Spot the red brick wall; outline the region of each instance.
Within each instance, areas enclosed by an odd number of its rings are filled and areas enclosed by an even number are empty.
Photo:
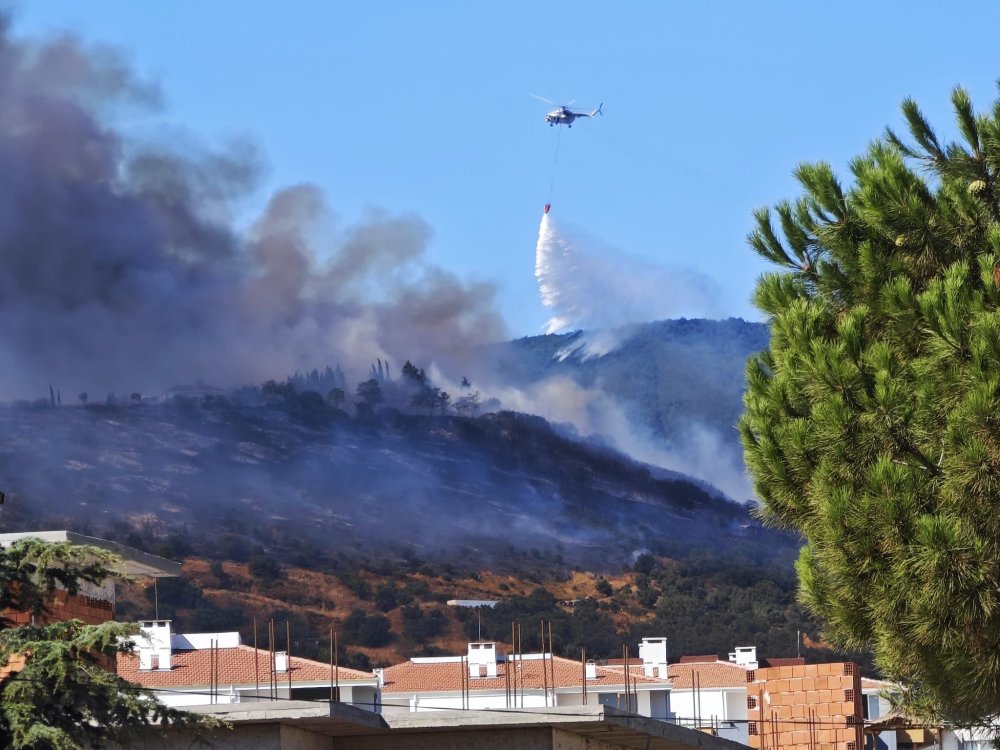
[[[37,620],[38,624],[76,619],[90,625],[100,624],[114,619],[114,606],[111,602],[78,595],[69,596],[64,590],[57,590],[49,607],[48,613]],[[24,658],[17,654],[10,661],[6,668],[0,668],[0,681],[12,672],[20,671],[24,664]],[[7,610],[0,613],[17,625],[31,624],[31,617],[28,613]],[[102,655],[98,657],[98,665],[110,672],[115,672],[115,657],[106,657]]]
[[[102,623],[114,619],[114,603],[98,599],[81,596],[69,596],[63,591],[57,591],[55,599],[50,609],[50,616],[52,620],[61,621],[72,619],[77,619],[92,625]]]
[[[78,595],[70,596],[64,591],[58,589],[49,605],[49,612],[40,619],[39,624],[50,621],[64,621],[77,618],[87,624],[99,624],[114,619],[114,605],[110,602]],[[7,610],[0,614],[9,619],[18,625],[30,623],[30,615],[26,613]]]
[[[857,664],[840,663],[774,667],[756,670],[748,674],[747,693],[748,697],[749,745],[760,750],[864,750],[860,676]]]

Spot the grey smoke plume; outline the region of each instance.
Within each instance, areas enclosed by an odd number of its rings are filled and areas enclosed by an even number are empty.
[[[630,256],[572,226],[556,221],[547,213],[542,216],[536,248],[536,276],[542,301],[552,312],[545,333],[559,333],[582,328],[587,332],[578,344],[584,356],[601,356],[616,348],[622,337],[616,332],[626,325],[676,317],[713,317],[719,313],[715,302],[719,295],[715,283],[707,277],[689,269],[656,265]]]
[[[116,110],[156,105],[160,92],[137,77],[114,51],[90,48],[71,36],[38,42],[16,38],[0,18],[0,358],[0,399],[35,394],[51,381],[68,390],[154,390],[200,378],[223,384],[251,382],[333,362],[365,368],[376,357],[398,361],[415,356],[445,364],[460,361],[473,345],[505,337],[502,322],[493,307],[494,289],[488,284],[468,284],[424,261],[430,230],[419,218],[372,213],[355,226],[337,227],[318,188],[302,184],[277,193],[247,235],[235,230],[230,217],[258,182],[260,157],[245,144],[218,151],[180,143],[165,145],[135,142],[114,125]]]
[[[519,388],[504,386],[486,390],[488,397],[499,399],[507,408],[542,416],[551,422],[569,424],[583,436],[598,436],[638,461],[696,478],[717,488],[732,500],[742,501],[754,495],[748,476],[743,466],[738,444],[725,440],[717,431],[695,421],[687,423],[670,447],[634,419],[629,418],[621,403],[612,395],[598,387],[586,387],[569,377],[556,375]]]

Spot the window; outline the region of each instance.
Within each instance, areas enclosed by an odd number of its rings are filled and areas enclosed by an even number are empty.
[[[748,710],[753,710],[757,708],[757,698],[752,696],[748,696],[747,701],[747,706]]]
[[[603,705],[615,708],[621,708],[624,704],[624,695],[612,693],[598,693],[598,702]]]
[[[863,696],[862,706],[863,710],[864,718],[872,720],[880,717],[880,702],[879,697],[876,693],[871,695]]]
[[[748,735],[754,736],[758,736],[758,722],[748,722]]]

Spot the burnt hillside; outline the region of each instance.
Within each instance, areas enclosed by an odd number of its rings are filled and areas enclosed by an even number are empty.
[[[724,500],[684,477],[642,465],[617,452],[562,435],[541,418],[506,412],[473,417],[407,415],[391,410],[367,419],[353,418],[318,401],[296,400],[276,405],[239,405],[221,398],[197,402],[49,408],[38,405],[0,408],[0,477],[10,496],[0,515],[3,530],[52,526],[119,535],[131,528],[155,539],[180,534],[189,541],[247,549],[257,544],[280,555],[309,546],[319,551],[373,558],[472,559],[499,565],[528,555],[593,569],[618,569],[644,550],[671,556],[694,548],[729,554],[736,547],[761,555],[791,555],[795,541],[754,527],[744,507]]]

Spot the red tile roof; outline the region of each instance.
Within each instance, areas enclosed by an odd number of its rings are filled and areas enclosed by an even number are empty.
[[[712,688],[745,688],[747,684],[747,669],[743,667],[727,661],[718,660],[714,662],[689,662],[669,665],[669,675],[675,690],[692,690],[694,686],[694,675],[697,675],[698,683],[701,689]]]
[[[529,659],[515,663],[501,661],[497,666],[497,677],[474,677],[469,680],[470,690],[504,691],[508,684],[505,670],[511,669],[511,679],[516,675],[519,690],[522,683],[526,689],[543,689],[546,683],[552,688],[553,673],[556,688],[580,687],[583,679],[581,662],[554,656],[551,663],[546,659],[545,666],[550,669],[547,679],[543,674],[542,659]],[[461,691],[463,684],[463,672],[469,668],[460,661],[440,662],[416,662],[410,661],[384,669],[383,693],[400,693]],[[622,668],[597,666],[597,679],[587,680],[588,689],[623,685]],[[640,668],[630,669],[631,679],[639,684],[668,685],[667,680],[645,677]]]
[[[635,659],[631,659],[628,667],[629,671],[630,682],[650,682],[654,683],[659,682],[669,683],[669,677],[666,675],[650,678],[645,677],[643,665]],[[617,662],[610,661],[606,664],[602,664],[599,668],[614,673],[621,683],[624,666],[624,660],[617,660]]]
[[[122,678],[149,688],[168,687],[198,687],[210,685],[212,678],[212,651],[208,649],[173,651],[171,669],[140,671],[138,654],[118,654],[117,673]],[[265,685],[269,684],[270,674],[269,651],[257,650],[257,674],[255,679],[255,649],[249,646],[242,645],[234,647],[217,649],[218,685],[253,685],[258,680]],[[293,656],[291,660],[291,676],[293,685],[297,683],[321,681],[328,684],[331,676],[330,665]],[[344,682],[363,680],[375,682],[375,674],[339,667],[339,681]],[[278,672],[278,685],[288,683],[288,672]]]

